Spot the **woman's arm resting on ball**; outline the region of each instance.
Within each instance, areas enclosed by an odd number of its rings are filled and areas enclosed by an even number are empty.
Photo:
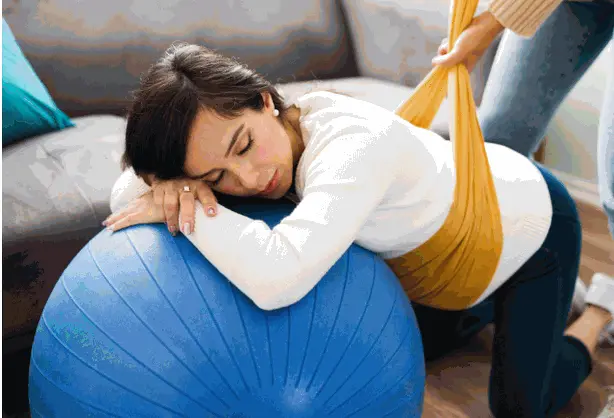
[[[271,230],[263,221],[255,221],[221,206],[215,219],[207,217],[198,202],[195,216],[195,231],[187,237],[227,278],[262,309],[269,310],[281,308],[297,302],[310,292],[355,240],[360,229],[368,217],[381,201],[396,175],[400,160],[392,142],[385,137],[375,138],[371,135],[337,138],[320,152],[316,161],[308,167],[306,174],[307,186],[302,200],[292,212]]]
[[[234,285],[262,309],[270,310],[288,306],[298,301],[311,291],[354,241],[367,218],[380,202],[399,170],[400,157],[394,149],[394,143],[385,137],[375,137],[369,133],[338,138],[327,145],[306,172],[307,186],[302,200],[293,212],[272,229],[263,222],[251,219],[219,205],[217,216],[213,218],[207,216],[201,203],[196,201],[195,228],[187,237],[204,256]],[[132,173],[120,179],[114,191],[112,206],[118,208],[143,194],[146,184]]]

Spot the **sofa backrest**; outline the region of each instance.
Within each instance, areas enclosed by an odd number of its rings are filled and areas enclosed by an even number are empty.
[[[71,116],[98,113],[124,114],[132,91],[138,86],[139,77],[173,41],[186,41],[201,44],[238,58],[250,67],[262,73],[275,83],[313,79],[325,79],[357,75],[357,68],[340,3],[336,0],[303,0],[297,1],[275,0],[174,0],[168,1],[128,0],[77,1],[73,0],[10,0],[3,3],[3,15],[13,31],[24,53],[60,108]]]

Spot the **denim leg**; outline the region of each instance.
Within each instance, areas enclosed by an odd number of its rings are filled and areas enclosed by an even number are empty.
[[[427,362],[436,360],[465,345],[483,329],[494,320],[494,301],[492,297],[483,301],[479,304],[466,310],[458,311],[444,310],[413,303],[412,304],[421,333],[425,358]]]
[[[591,359],[588,351],[580,341],[563,336],[570,307],[579,266],[582,240],[582,231],[575,203],[561,182],[544,168],[538,165],[544,176],[552,199],[553,217],[549,232],[541,248],[500,288],[493,294],[495,298],[495,334],[493,342],[493,355],[489,391],[490,406],[494,416],[498,418],[545,418],[553,415],[566,404],[591,372]]]
[[[614,237],[614,48],[609,52],[611,64],[603,104],[601,111],[600,118],[598,146],[598,162],[597,166],[600,197],[603,206],[609,220],[609,228]]]
[[[614,4],[596,1],[588,3],[563,2],[547,20],[532,38],[526,39],[506,30],[490,74],[478,114],[485,141],[502,144],[528,156],[535,151],[558,107],[611,39],[614,26]]]

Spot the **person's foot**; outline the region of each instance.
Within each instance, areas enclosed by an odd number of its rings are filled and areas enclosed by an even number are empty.
[[[614,318],[614,278],[602,273],[595,273],[592,279],[586,295],[586,303],[595,306],[599,307],[611,313]],[[607,342],[614,345],[614,320],[603,330],[600,340],[600,343]]]

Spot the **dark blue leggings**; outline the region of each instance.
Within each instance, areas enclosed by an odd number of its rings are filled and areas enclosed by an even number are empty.
[[[505,284],[479,305],[465,311],[445,311],[413,304],[423,336],[426,361],[440,357],[464,344],[488,324],[494,322],[495,329],[489,390],[490,409],[496,418],[516,417],[531,418],[552,416],[568,402],[592,371],[592,360],[587,349],[579,340],[563,335],[567,320],[579,267],[581,244],[581,227],[574,201],[560,181],[544,168],[538,165],[546,180],[553,204],[553,217],[550,229],[542,246]]]

